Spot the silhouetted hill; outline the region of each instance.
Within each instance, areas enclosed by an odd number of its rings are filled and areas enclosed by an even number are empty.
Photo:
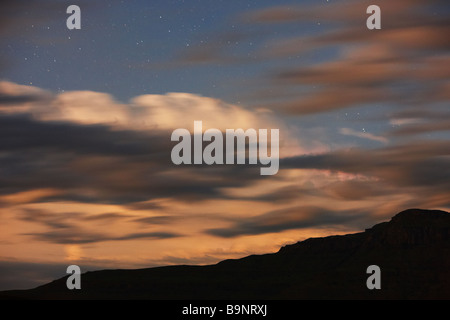
[[[133,270],[108,270],[89,272],[82,275],[81,282],[82,289],[69,291],[66,287],[66,277],[30,290],[2,292],[3,297],[34,299],[256,299],[450,299],[450,214],[444,211],[411,209],[397,214],[388,222],[381,223],[360,233],[320,238],[313,238],[283,247],[275,254],[256,255],[234,260],[225,260],[215,265],[203,266],[173,266]],[[369,290],[366,286],[367,277],[366,270],[369,265],[378,265],[381,269],[381,290]]]

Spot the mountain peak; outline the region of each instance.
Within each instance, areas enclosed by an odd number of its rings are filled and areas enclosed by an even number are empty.
[[[450,214],[444,211],[437,210],[409,209],[401,212],[396,215],[388,222],[381,223],[376,225],[370,229],[366,230],[366,244],[403,246],[414,245],[431,245],[435,243],[450,243]]]
[[[282,247],[279,251],[283,253],[299,250],[303,250],[310,247],[313,251],[320,247],[329,249],[331,247],[335,250],[342,247],[343,249],[354,248],[359,248],[365,250],[372,248],[377,248],[384,245],[402,247],[400,246],[432,244],[437,242],[450,243],[450,213],[439,210],[427,210],[414,208],[402,211],[392,217],[390,221],[381,222],[365,230],[365,232],[336,236],[331,236],[320,238],[312,238]]]
[[[444,218],[444,219],[449,217],[449,213],[439,210],[429,210],[414,208],[410,209],[409,209],[402,211],[396,215],[390,220],[393,222],[400,222],[411,221],[421,219],[421,220],[428,219],[434,220],[435,219],[440,219]]]

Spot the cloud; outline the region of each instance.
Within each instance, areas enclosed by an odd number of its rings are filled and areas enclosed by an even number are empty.
[[[382,28],[380,32],[368,30],[366,26],[366,8],[370,5],[370,1],[350,1],[311,5],[274,6],[244,14],[243,20],[251,24],[286,24],[293,23],[310,24],[320,22],[324,25],[316,31],[268,41],[260,55],[266,59],[283,59],[302,56],[308,63],[295,59],[297,66],[290,64],[286,67],[280,67],[271,72],[272,82],[267,86],[279,86],[296,88],[301,94],[281,100],[275,104],[264,102],[258,104],[290,114],[302,115],[329,112],[346,108],[355,108],[363,106],[387,105],[408,107],[412,105],[428,105],[449,100],[443,85],[448,77],[448,70],[442,67],[448,59],[448,52],[450,45],[447,35],[450,31],[447,22],[449,12],[443,9],[444,1],[425,1],[404,0],[395,2],[389,1],[381,1],[377,3],[382,9]],[[335,52],[331,58],[324,61],[310,58],[321,53],[328,55]]]
[[[142,116],[149,127],[173,130],[177,128],[187,128],[192,131],[194,120],[202,120],[204,128],[216,128],[223,131],[229,128],[278,128],[283,124],[272,115],[262,112],[254,111],[250,111],[235,105],[228,104],[218,99],[210,98],[187,93],[169,93],[165,95],[144,95],[133,98],[131,102],[133,106],[139,108]]]
[[[392,94],[381,89],[377,89],[364,87],[359,87],[348,87],[344,89],[327,87],[319,89],[303,96],[289,101],[284,101],[269,105],[270,108],[276,108],[285,113],[295,115],[305,115],[323,113],[351,107],[357,107],[361,104],[379,102],[388,96]]]
[[[271,233],[278,233],[288,230],[332,227],[337,230],[340,226],[357,229],[365,225],[373,224],[378,218],[398,211],[402,208],[417,207],[446,208],[449,204],[448,195],[450,176],[449,158],[450,154],[450,142],[446,140],[416,140],[412,142],[385,146],[373,149],[351,148],[317,154],[313,154],[281,159],[281,166],[288,172],[293,169],[299,173],[286,181],[293,182],[287,186],[263,193],[259,196],[246,198],[255,201],[266,197],[272,204],[281,199],[281,205],[294,204],[290,208],[273,210],[242,219],[230,219],[228,226],[207,229],[204,233],[222,238],[232,238],[247,235],[259,235]],[[304,177],[309,175],[312,183],[305,185]]]
[[[60,190],[62,193],[55,197],[70,199],[71,196],[83,198],[83,192],[77,192],[84,189],[88,195],[90,190],[97,190],[97,200],[105,201],[105,195],[111,201],[122,201],[127,197],[126,193],[133,193],[133,185],[137,189],[146,185],[148,189],[141,191],[147,194],[149,188],[154,189],[153,184],[143,176],[136,176],[141,169],[140,174],[150,174],[158,170],[154,164],[165,165],[170,161],[170,147],[166,142],[166,135],[155,134],[151,135],[129,131],[113,131],[106,127],[100,126],[82,126],[60,123],[38,122],[22,116],[0,117],[0,133],[5,137],[0,148],[6,155],[0,159],[2,169],[9,173],[1,176],[0,183],[3,193],[20,192],[35,189],[47,188]],[[138,178],[131,186],[124,184],[122,178],[133,179]],[[96,197],[86,196],[85,200],[94,202]],[[134,197],[142,198],[142,194]]]
[[[309,86],[314,84],[318,87],[310,93],[293,100],[283,102],[277,107],[282,111],[294,114],[307,114],[325,112],[351,107],[359,107],[363,105],[386,103],[407,106],[421,104],[431,104],[447,100],[449,99],[443,94],[445,90],[441,89],[444,71],[435,71],[438,63],[428,58],[414,59],[396,57],[376,58],[371,59],[354,53],[344,53],[339,60],[311,66],[307,66],[280,72],[275,77],[276,81],[286,85],[300,85]],[[408,92],[398,89],[401,82],[406,87],[422,89],[415,92]],[[445,60],[444,56],[440,56],[440,60]],[[409,95],[406,100],[403,95]]]
[[[415,201],[423,206],[433,197],[433,207],[449,205],[445,196],[450,188],[450,170],[448,164],[450,145],[448,140],[417,140],[413,142],[381,148],[368,150],[356,148],[314,155],[308,155],[281,160],[281,165],[287,168],[315,169],[336,172],[344,172],[348,174],[358,174],[375,180],[374,184],[375,190],[384,189],[383,185],[396,189],[397,194],[405,193],[412,197]]]
[[[412,104],[431,104],[448,100],[445,88],[440,89],[448,74],[447,69],[440,66],[447,64],[450,45],[447,35],[450,31],[447,21],[448,17],[444,1],[405,0],[395,1],[380,0],[378,4],[382,9],[382,30],[378,32],[366,28],[366,10],[371,1],[329,2],[321,4],[287,5],[283,4],[245,12],[239,18],[239,33],[227,38],[216,33],[209,37],[217,40],[190,46],[181,56],[190,63],[230,63],[243,61],[252,55],[252,62],[259,64],[264,73],[268,66],[276,66],[269,72],[255,80],[259,89],[266,95],[262,101],[254,103],[254,107],[280,111],[292,115],[308,115],[364,106],[384,105],[408,107]],[[255,44],[256,50],[232,50],[232,44],[244,40]],[[288,24],[304,26],[293,36],[279,31]],[[271,100],[278,87],[282,93],[275,103]],[[323,56],[331,57],[327,59],[314,58]],[[320,28],[313,28],[317,23],[321,24]]]
[[[416,135],[426,133],[436,132],[443,131],[450,131],[450,121],[448,117],[443,119],[445,120],[430,122],[420,123],[405,125],[390,131],[389,135],[395,136]]]
[[[224,228],[216,228],[205,230],[205,233],[219,237],[229,238],[247,235],[256,235],[268,233],[277,233],[285,230],[309,228],[314,227],[325,227],[329,225],[335,226],[341,224],[349,225],[351,221],[357,220],[358,217],[349,213],[345,213],[332,212],[320,207],[311,207],[300,206],[272,211],[243,220],[241,219],[235,221],[231,226]]]
[[[109,241],[118,241],[142,239],[148,239],[152,240],[159,239],[165,239],[178,237],[182,236],[180,234],[167,232],[156,232],[136,233],[132,233],[119,236],[108,235],[108,234],[97,232],[89,232],[78,229],[72,229],[70,230],[58,231],[56,230],[39,233],[24,233],[25,236],[31,236],[33,240],[42,241],[60,244],[85,244]]]
[[[307,68],[301,68],[298,70],[291,70],[283,72],[278,75],[278,79],[290,83],[304,83],[302,84],[314,83],[320,85],[325,85],[336,84],[340,86],[355,86],[359,85],[366,86],[385,82],[386,80],[393,81],[397,80],[405,75],[405,71],[399,67],[403,67],[393,62],[382,62],[360,63],[353,61],[344,61],[325,63]]]
[[[178,237],[182,234],[172,232],[160,231],[124,233],[120,235],[88,230],[92,229],[93,225],[102,222],[108,222],[111,227],[113,221],[123,220],[122,222],[130,219],[130,215],[117,213],[106,213],[94,215],[80,212],[52,212],[34,209],[24,209],[19,217],[22,221],[38,223],[48,229],[42,232],[36,232],[22,233],[22,235],[31,237],[35,240],[61,244],[82,244],[95,243],[109,241],[117,241],[143,239],[165,239]]]
[[[367,20],[366,9],[372,2],[368,0],[361,1],[351,0],[344,3],[339,2],[316,5],[284,5],[274,6],[245,13],[241,19],[253,23],[277,23],[296,22],[304,20],[320,20],[334,22],[338,22],[351,25],[357,25]],[[407,24],[411,24],[415,22],[424,4],[445,4],[442,0],[429,1],[421,0],[401,0],[394,2],[386,0],[379,0],[378,4],[386,14],[384,23],[390,26],[401,26]]]
[[[395,187],[403,187],[414,193],[430,194],[429,185],[434,184],[436,193],[432,203],[445,204],[439,197],[448,187],[448,174],[445,159],[448,144],[444,141],[423,141],[368,150],[362,149],[343,150],[313,155],[297,156],[281,159],[282,170],[314,170],[331,171],[364,176],[366,180],[354,179],[350,181],[326,181],[320,186],[298,184],[294,178],[287,177],[275,182],[274,187],[255,195],[246,196],[239,192],[230,193],[225,190],[232,188],[243,190],[261,182],[261,177],[248,167],[228,166],[175,167],[169,159],[172,146],[169,141],[171,127],[189,127],[191,121],[202,116],[208,127],[226,128],[230,122],[236,125],[269,126],[280,121],[270,114],[261,114],[214,99],[185,93],[138,96],[129,103],[119,103],[107,94],[83,91],[51,96],[50,105],[39,102],[26,102],[28,108],[0,114],[0,133],[4,138],[0,147],[0,165],[7,174],[0,176],[0,201],[4,207],[19,202],[73,201],[78,202],[119,204],[132,210],[160,210],[158,214],[137,218],[110,211],[88,216],[78,213],[63,213],[59,216],[28,216],[24,221],[39,223],[48,229],[43,232],[24,232],[35,240],[64,244],[77,244],[138,239],[166,239],[181,235],[167,230],[152,230],[148,232],[129,232],[122,234],[108,234],[85,228],[74,222],[107,223],[131,220],[143,226],[170,226],[182,220],[178,214],[165,215],[161,213],[169,209],[161,205],[159,199],[188,202],[220,199],[250,201],[280,206],[290,203],[295,206],[302,198],[312,205],[319,199],[327,199],[333,202],[367,200],[395,192]],[[315,226],[313,220],[298,219],[293,210],[280,213],[280,220],[268,224],[264,214],[258,219],[249,218],[250,225],[236,224],[236,233],[222,227],[209,229],[207,234],[233,238],[239,234],[260,234]],[[381,136],[355,131],[349,128],[341,128],[341,134],[387,143],[387,139]],[[29,90],[48,97],[48,93],[31,87],[8,84],[19,95]],[[401,111],[390,115],[391,119],[415,116]],[[439,118],[434,112],[414,114],[419,117]],[[220,223],[231,222],[220,215]],[[106,114],[109,106],[115,119]],[[326,220],[317,219],[318,226]]]
[[[179,127],[193,131],[194,120],[203,120],[203,129],[214,128],[224,130],[228,128],[286,128],[285,124],[270,113],[252,111],[214,99],[186,93],[171,93],[164,95],[145,95],[136,97],[129,103],[119,103],[109,94],[87,91],[76,91],[52,95],[35,87],[3,82],[0,86],[0,93],[6,97],[25,96],[31,93],[36,99],[20,103],[4,104],[5,108],[0,110],[0,134],[4,137],[0,149],[5,154],[0,159],[0,164],[7,174],[0,177],[0,195],[28,192],[37,189],[48,189],[59,190],[54,195],[42,195],[41,200],[67,200],[114,203],[133,203],[168,197],[190,201],[221,197],[221,188],[245,185],[259,178],[258,168],[249,166],[214,166],[178,167],[172,164],[170,157],[171,150],[175,143],[170,141],[171,132]],[[281,149],[295,146],[295,140],[288,134],[282,134]],[[237,174],[241,179],[234,179]]]
[[[403,136],[413,136],[425,133],[442,132],[450,130],[450,113],[444,108],[412,109],[412,108],[405,110],[392,113],[389,117],[394,128],[390,130],[387,134],[394,137]]]
[[[153,217],[149,217],[139,218],[135,220],[135,221],[139,223],[154,225],[165,224],[169,224],[175,220],[177,220],[181,218],[182,217],[166,216],[151,216]]]
[[[112,240],[122,240],[143,239],[167,239],[181,236],[181,234],[168,232],[144,232],[140,233],[136,233],[126,234],[127,235],[112,238]]]
[[[355,178],[355,179],[333,182],[326,186],[322,190],[323,194],[321,196],[325,198],[330,198],[343,200],[348,201],[359,201],[371,198],[378,197],[386,196],[395,192],[395,188],[389,187],[389,185],[381,181],[377,181],[376,179],[366,179],[364,180]]]
[[[84,221],[92,223],[107,222],[111,222],[121,220],[126,220],[130,218],[130,216],[122,213],[116,212],[106,212],[98,214],[92,214],[77,212],[73,212],[56,213],[42,210],[38,209],[26,208],[21,210],[20,219],[23,221],[39,223],[49,227],[56,228],[62,228],[60,229],[68,228],[72,226],[71,221]]]
[[[284,123],[275,114],[267,110],[248,110],[240,106],[227,103],[221,100],[189,93],[168,93],[164,95],[154,94],[141,95],[133,98],[129,103],[119,103],[110,94],[91,91],[75,91],[65,92],[54,95],[37,87],[21,85],[3,80],[0,84],[0,114],[8,114],[25,115],[39,122],[66,122],[76,125],[103,125],[113,129],[135,131],[172,131],[178,128],[186,128],[192,131],[194,121],[202,120],[205,128],[217,128],[223,131],[229,128],[284,128]]]
[[[48,103],[52,100],[53,96],[50,92],[47,91],[34,86],[21,85],[7,81],[0,81],[0,113],[10,114],[30,112],[32,110],[36,110],[40,108],[42,104]]]
[[[58,94],[46,110],[39,113],[35,112],[34,114],[39,120],[48,121],[65,121],[74,123],[87,125],[92,124],[101,124],[113,126],[120,126],[124,128],[128,125],[130,125],[129,112],[126,105],[120,104],[113,99],[109,94],[90,91],[72,91]]]
[[[373,141],[377,141],[382,143],[386,143],[388,142],[387,138],[381,136],[377,136],[373,134],[367,132],[357,131],[350,128],[340,128],[339,132],[344,135],[353,136],[364,139],[368,139]]]
[[[91,215],[84,218],[83,220],[88,221],[101,221],[108,222],[123,219],[124,217],[122,214],[114,212],[107,212],[109,213],[104,213],[95,215]]]

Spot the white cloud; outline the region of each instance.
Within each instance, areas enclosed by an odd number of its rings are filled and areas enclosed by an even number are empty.
[[[278,125],[273,116],[260,112],[249,111],[238,106],[227,103],[217,99],[186,93],[169,93],[165,95],[144,95],[136,97],[132,100],[132,104],[140,108],[143,116],[147,124],[156,126],[159,129],[192,128],[194,120],[202,120],[205,128],[216,128],[222,130],[229,128],[267,128],[270,126]]]
[[[38,101],[15,103],[14,108],[8,107],[8,112],[30,114],[39,121],[65,121],[83,125],[100,124],[107,125],[115,129],[138,130],[163,130],[172,131],[179,128],[185,128],[193,132],[194,121],[198,120],[203,122],[203,129],[216,128],[224,132],[227,129],[280,129],[280,156],[293,156],[303,152],[299,139],[285,123],[269,110],[249,110],[239,106],[227,103],[219,99],[188,93],[169,93],[162,95],[152,94],[142,95],[132,98],[129,103],[119,103],[111,94],[91,91],[72,91],[54,94],[36,87],[16,84],[11,82],[3,81],[0,85],[0,96],[30,96],[46,98]],[[4,111],[0,106],[0,112]]]
[[[58,94],[49,106],[45,113],[39,115],[40,120],[50,120],[67,121],[82,124],[99,124],[118,125],[122,126],[129,123],[129,106],[116,102],[112,96],[108,94],[90,91],[72,91]]]

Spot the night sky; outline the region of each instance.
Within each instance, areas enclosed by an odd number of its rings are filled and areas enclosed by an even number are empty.
[[[306,1],[93,1],[2,1],[0,8],[0,238],[0,289],[28,288],[64,275],[67,264],[78,264],[83,271],[107,268],[133,268],[175,264],[203,264],[259,253],[273,252],[283,245],[312,237],[361,231],[408,208],[449,210],[450,170],[450,50],[449,5],[444,1],[401,0],[359,1],[342,0]],[[172,131],[180,127],[192,130],[195,119],[203,121],[204,128],[280,129],[280,172],[263,178],[255,166],[174,166],[170,160]],[[381,30],[368,30],[366,7],[376,3],[381,9]],[[81,30],[68,30],[66,8],[73,3],[81,8]]]

